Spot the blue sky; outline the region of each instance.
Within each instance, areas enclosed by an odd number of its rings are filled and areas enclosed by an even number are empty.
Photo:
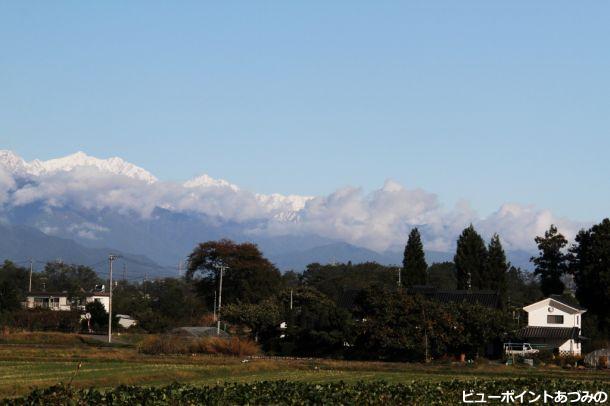
[[[420,187],[437,194],[447,207],[464,198],[484,216],[506,202],[530,203],[576,220],[598,220],[609,214],[610,134],[610,54],[608,50],[610,4],[603,2],[578,3],[565,1],[457,2],[270,2],[37,2],[3,1],[0,6],[0,148],[11,149],[27,159],[59,157],[80,150],[99,157],[118,156],[148,169],[161,179],[183,180],[202,173],[228,180],[252,191],[323,195],[347,184],[375,190],[389,177],[411,188]]]

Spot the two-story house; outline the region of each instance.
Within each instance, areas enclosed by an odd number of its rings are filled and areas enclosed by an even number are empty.
[[[581,342],[583,338],[581,335],[582,315],[587,311],[576,305],[568,303],[564,300],[558,297],[553,296],[523,307],[528,316],[528,325],[519,331],[520,338],[532,344],[542,344],[552,349],[560,355],[581,355]]]

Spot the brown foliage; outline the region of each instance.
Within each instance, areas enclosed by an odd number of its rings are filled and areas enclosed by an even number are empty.
[[[140,352],[147,354],[210,354],[242,356],[256,355],[260,353],[260,347],[252,341],[233,337],[229,339],[214,337],[209,337],[197,339],[190,339],[182,337],[169,335],[152,335],[145,338],[140,345]]]

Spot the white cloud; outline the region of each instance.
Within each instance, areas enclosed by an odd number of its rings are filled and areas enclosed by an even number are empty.
[[[404,245],[410,229],[415,226],[420,227],[427,249],[446,251],[452,250],[456,239],[463,228],[472,222],[487,239],[497,231],[507,248],[532,250],[534,236],[543,234],[552,222],[570,238],[583,225],[555,216],[550,211],[520,204],[506,204],[485,218],[479,217],[467,202],[461,202],[451,209],[443,208],[436,194],[420,189],[409,189],[390,179],[379,189],[366,194],[362,189],[350,187],[340,189],[327,196],[310,197],[304,196],[262,195],[243,190],[223,180],[216,180],[205,175],[185,183],[153,181],[142,174],[148,173],[119,159],[109,162],[78,156],[87,164],[75,165],[76,160],[71,158],[69,167],[32,173],[13,171],[16,176],[29,176],[19,189],[10,172],[0,164],[0,204],[10,207],[21,206],[36,202],[52,207],[72,206],[92,210],[112,209],[127,215],[150,217],[157,206],[177,212],[206,214],[221,221],[226,220],[244,224],[247,232],[265,235],[314,234],[363,246],[380,251],[399,248]],[[71,225],[71,232],[83,238],[96,239],[101,232],[107,232],[103,225],[84,223]],[[15,168],[29,165],[16,156],[6,154]]]
[[[67,232],[73,233],[82,238],[93,240],[99,239],[99,233],[105,233],[111,231],[106,227],[100,225],[88,222],[83,222],[78,224],[72,224],[67,227]]]

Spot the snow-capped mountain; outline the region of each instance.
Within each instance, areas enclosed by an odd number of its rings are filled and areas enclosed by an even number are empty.
[[[297,214],[311,198],[307,196],[274,194],[268,195],[249,192],[223,179],[216,179],[204,174],[179,184],[168,182],[159,182],[156,177],[144,169],[117,157],[101,159],[79,152],[60,158],[43,161],[39,160],[27,161],[11,151],[0,150],[0,165],[13,176],[15,180],[25,180],[25,186],[12,191],[11,205],[21,206],[39,202],[54,207],[70,204],[101,209],[108,208],[132,211],[144,216],[149,216],[157,207],[177,212],[193,212],[216,217],[225,220],[247,221],[265,219],[273,219],[279,221],[294,221],[298,218]],[[143,181],[143,185],[124,182],[120,179]],[[52,175],[60,173],[66,175],[56,179]],[[117,178],[107,179],[107,174],[119,176]],[[15,182],[3,189],[14,188]]]
[[[263,194],[245,190],[226,180],[213,178],[205,174],[182,183],[161,181],[144,169],[118,158],[101,159],[79,152],[59,159],[26,161],[12,151],[0,151],[0,222],[32,227],[52,236],[72,239],[85,246],[97,248],[112,247],[136,254],[145,255],[161,264],[170,264],[185,256],[196,243],[210,239],[229,238],[239,241],[254,241],[277,258],[304,250],[321,253],[318,247],[344,243],[381,253],[401,250],[411,229],[418,226],[427,251],[452,252],[457,238],[465,226],[472,223],[486,239],[498,232],[506,249],[530,251],[534,248],[534,237],[543,234],[550,224],[556,224],[569,239],[585,224],[554,216],[550,211],[519,204],[504,204],[495,212],[481,218],[464,202],[451,209],[443,208],[437,195],[421,189],[408,189],[399,183],[389,180],[381,187],[368,193],[357,187],[345,187],[325,196]]]
[[[114,157],[107,159],[101,159],[90,156],[80,151],[65,157],[43,161],[37,159],[26,163],[26,161],[11,151],[5,150],[0,150],[0,164],[14,174],[22,176],[27,175],[36,176],[40,176],[57,172],[65,172],[73,170],[80,167],[92,167],[104,172],[119,175],[121,175],[151,183],[157,182],[157,178],[147,171],[118,157]]]
[[[235,191],[239,191],[239,187],[225,180],[221,179],[217,179],[213,178],[206,174],[204,174],[189,180],[183,183],[183,186],[190,188],[196,188],[219,187],[226,187],[231,189]]]

